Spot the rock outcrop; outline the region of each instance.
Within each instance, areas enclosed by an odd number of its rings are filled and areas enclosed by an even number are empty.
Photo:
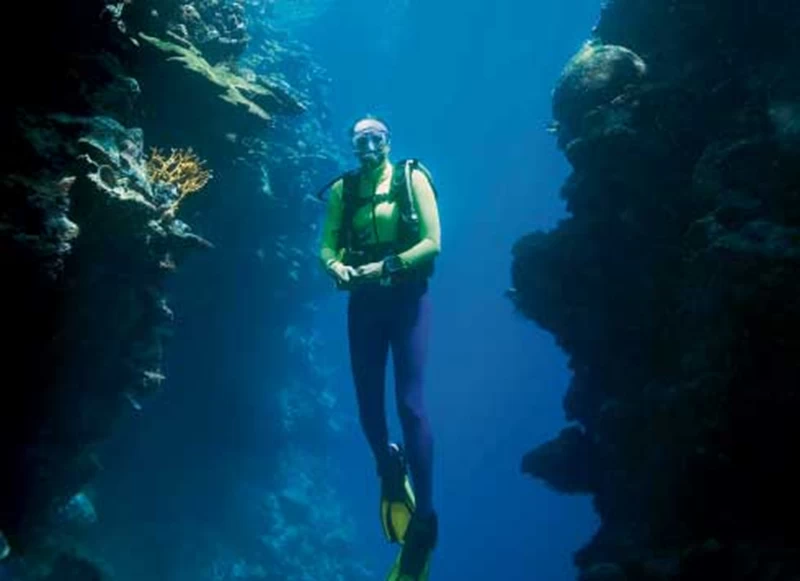
[[[0,558],[12,563],[21,579],[108,578],[113,567],[95,567],[99,544],[107,548],[115,537],[109,524],[122,508],[107,501],[102,489],[86,494],[116,459],[102,458],[102,447],[122,419],[134,421],[163,389],[171,389],[173,402],[192,401],[175,414],[187,435],[208,446],[175,461],[174,481],[184,482],[197,470],[196,485],[228,508],[220,492],[248,479],[247,447],[270,442],[274,450],[259,459],[258,487],[285,486],[266,477],[292,458],[284,452],[281,425],[314,420],[323,427],[329,403],[322,378],[306,355],[312,347],[299,347],[286,337],[290,324],[307,336],[309,304],[324,283],[312,253],[319,206],[309,195],[338,167],[325,131],[318,70],[291,65],[311,61],[301,47],[275,38],[250,48],[248,4],[234,1],[89,1],[57,3],[46,10],[32,4],[21,5],[20,22],[37,23],[37,58],[11,58],[8,77],[16,80],[1,118],[9,154],[2,159],[3,180],[0,201],[0,265],[4,274],[2,312],[10,342],[1,359],[8,389],[0,413]],[[184,546],[222,533],[208,529],[147,545],[151,530],[141,511],[123,522],[127,537],[117,539],[130,555],[132,542],[144,542],[142,563],[144,577],[166,573],[155,568],[156,559],[173,566],[182,553],[169,543],[182,536]],[[207,450],[228,443],[240,456],[208,475]],[[237,428],[210,433],[188,409],[201,414],[212,408],[225,423],[237,416]],[[235,539],[256,567],[275,567],[243,532]],[[142,471],[164,469],[145,463],[118,477],[131,494]],[[325,571],[348,566],[332,555],[342,555],[343,542],[332,542]],[[196,561],[197,578],[214,577],[208,562]],[[164,160],[170,150],[188,166],[180,169]],[[238,341],[268,349],[267,354],[242,348]],[[257,500],[253,495],[239,514],[251,513]],[[3,37],[4,54],[14,54],[10,37]],[[153,498],[155,512],[174,501],[172,493],[162,506]],[[296,563],[296,574],[309,573]],[[252,414],[257,399],[261,415]]]
[[[553,94],[554,132],[573,169],[562,190],[569,214],[553,231],[528,234],[514,246],[512,301],[520,311],[553,334],[568,355],[573,376],[564,404],[570,425],[558,438],[525,455],[521,469],[566,493],[592,493],[602,524],[594,538],[575,555],[584,579],[731,579],[795,579],[800,572],[797,490],[800,482],[790,469],[800,439],[797,350],[800,346],[800,241],[798,120],[800,89],[796,74],[800,8],[793,2],[689,2],[615,0],[607,4],[589,42],[566,67]]]
[[[163,377],[161,363],[172,315],[161,288],[173,265],[190,252],[210,245],[180,220],[163,221],[158,186],[148,175],[143,131],[127,124],[139,88],[136,81],[125,73],[117,28],[105,18],[103,2],[84,2],[78,7],[59,5],[34,16],[35,6],[23,6],[31,22],[41,23],[39,50],[47,56],[35,62],[12,58],[17,90],[8,92],[2,120],[8,154],[3,157],[3,194],[0,203],[0,266],[4,274],[2,313],[9,337],[2,359],[9,394],[0,410],[0,463],[4,475],[0,482],[0,527],[14,546],[23,547],[52,511],[94,475],[99,465],[91,447],[104,438],[119,415],[159,389]],[[26,62],[33,70],[23,72]]]

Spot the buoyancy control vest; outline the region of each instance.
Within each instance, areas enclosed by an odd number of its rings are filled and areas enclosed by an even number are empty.
[[[393,163],[393,172],[388,197],[397,203],[399,217],[396,236],[393,241],[382,243],[364,243],[358,240],[353,227],[353,219],[357,211],[366,204],[374,204],[375,196],[359,197],[360,170],[351,170],[331,181],[317,195],[321,200],[324,193],[341,178],[343,182],[342,195],[342,216],[337,247],[344,251],[342,261],[346,264],[357,267],[363,264],[380,260],[389,255],[400,253],[416,244],[421,238],[420,216],[415,207],[411,179],[412,170],[418,169],[427,177],[436,198],[438,197],[430,171],[419,160],[411,158]],[[416,273],[427,277],[433,274],[434,265],[432,260],[414,269]]]

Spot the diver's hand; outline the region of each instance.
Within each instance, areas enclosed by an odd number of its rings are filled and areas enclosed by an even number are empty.
[[[380,278],[383,273],[383,261],[369,263],[361,266],[356,269],[356,275],[359,279],[363,279],[367,280]]]
[[[357,277],[356,269],[343,263],[338,261],[333,261],[328,267],[329,272],[338,285],[344,286],[351,282],[353,278]]]

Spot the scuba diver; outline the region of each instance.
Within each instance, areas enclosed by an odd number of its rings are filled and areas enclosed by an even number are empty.
[[[322,235],[320,258],[326,272],[333,278],[338,288],[349,292],[347,315],[351,370],[356,392],[361,426],[376,462],[381,491],[380,514],[382,530],[387,540],[402,546],[387,581],[414,581],[426,579],[438,534],[438,519],[432,503],[432,433],[423,402],[423,373],[426,357],[430,312],[428,285],[436,256],[440,253],[440,225],[435,191],[429,171],[417,160],[389,161],[390,133],[387,123],[370,115],[356,122],[350,130],[352,145],[361,167],[344,174],[323,188],[330,191]],[[389,440],[385,409],[385,380],[388,352],[391,347],[395,376],[395,397],[403,434],[404,447]],[[410,470],[413,486],[407,477]]]

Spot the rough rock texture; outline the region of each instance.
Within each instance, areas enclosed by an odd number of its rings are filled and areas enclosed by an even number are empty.
[[[41,50],[48,57],[36,61],[35,75],[24,71],[26,59],[9,59],[16,90],[6,92],[8,102],[1,117],[8,154],[3,157],[0,205],[0,264],[5,282],[0,302],[7,336],[2,362],[8,390],[0,411],[0,467],[0,526],[13,547],[23,548],[56,508],[93,476],[99,466],[91,447],[107,435],[119,414],[158,390],[162,380],[161,361],[172,314],[162,294],[162,283],[171,270],[165,267],[164,258],[180,263],[188,251],[209,245],[179,220],[161,222],[159,203],[147,174],[142,130],[125,125],[137,93],[137,81],[126,75],[119,56],[121,40],[115,28],[103,16],[104,3],[89,1],[76,7],[59,5],[31,20],[40,22]],[[25,5],[20,10],[35,11],[37,7]]]
[[[211,124],[217,119],[224,119],[224,129],[229,133],[256,133],[265,127],[264,121],[269,121],[272,114],[296,114],[304,111],[304,106],[284,88],[264,77],[259,78],[251,71],[238,71],[226,64],[211,65],[197,49],[190,45],[186,47],[141,33],[142,53],[138,56],[141,73],[158,85],[160,91],[167,91],[170,101],[162,100],[158,109],[160,115],[171,115],[170,123],[175,124],[178,116],[194,115],[195,131],[197,115],[202,113]]]
[[[591,493],[603,524],[593,539],[575,555],[584,579],[669,579],[790,580],[800,576],[797,491],[800,483],[791,466],[800,438],[798,382],[800,337],[800,175],[799,120],[800,87],[795,70],[800,54],[800,6],[787,0],[718,2],[617,0],[607,3],[590,42],[567,66],[554,92],[553,108],[558,142],[574,169],[561,190],[570,215],[552,231],[527,234],[514,248],[512,299],[519,310],[552,333],[569,356],[573,377],[564,404],[570,425],[560,436],[525,455],[521,469],[567,493]]]
[[[212,65],[225,61],[233,62],[247,50],[250,40],[250,20],[246,10],[247,2],[240,0],[125,0],[114,4],[112,12],[121,29],[126,32],[136,30],[160,37],[169,36],[186,45],[196,47]]]
[[[330,404],[308,329],[313,297],[325,286],[312,252],[320,208],[309,195],[338,168],[325,133],[320,80],[311,66],[302,48],[272,37],[253,49],[249,61],[232,61],[245,49],[236,2],[197,2],[192,5],[205,24],[180,37],[179,19],[190,12],[185,1],[58,2],[47,10],[25,3],[20,22],[38,22],[37,51],[47,57],[10,59],[7,77],[18,81],[0,120],[10,155],[4,156],[0,216],[0,265],[4,273],[2,312],[11,346],[4,349],[2,363],[8,389],[0,410],[0,548],[23,579],[177,578],[176,568],[193,571],[193,579],[220,579],[209,565],[230,531],[228,565],[246,559],[255,567],[277,567],[275,555],[265,557],[264,522],[246,528],[235,518],[256,513],[251,495],[233,512],[234,482],[282,489],[280,463],[292,461],[281,447],[305,450],[327,434]],[[154,147],[164,150],[193,148],[214,172],[214,179],[170,213],[177,190],[152,180],[146,164]],[[129,427],[151,410],[152,395],[168,389],[167,417],[149,419],[154,441],[148,456],[134,460],[109,454],[105,444],[120,422]],[[348,569],[344,540],[318,541],[318,560],[293,564],[296,578]],[[289,437],[290,427],[313,425],[320,431]],[[148,507],[136,502],[138,491],[153,488]],[[4,55],[18,51],[10,37],[3,37]],[[213,470],[209,470],[209,450],[222,450]],[[191,504],[196,498],[215,499],[211,508]],[[100,568],[96,560],[127,557]]]

